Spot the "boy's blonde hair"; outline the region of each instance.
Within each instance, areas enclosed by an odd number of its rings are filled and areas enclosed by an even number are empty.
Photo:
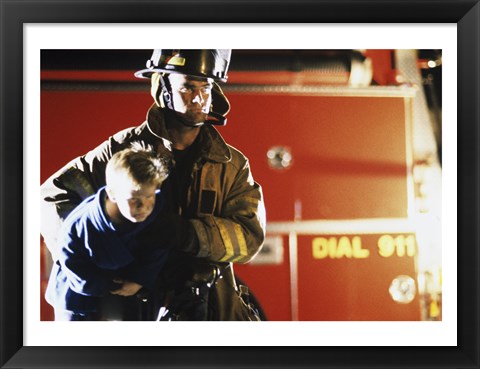
[[[140,142],[134,142],[130,147],[118,152],[114,154],[108,162],[106,168],[106,181],[107,187],[112,183],[115,176],[122,172],[125,173],[132,182],[138,185],[149,184],[154,184],[158,186],[168,177],[170,169],[170,160],[163,156],[159,156],[150,145],[146,145]]]

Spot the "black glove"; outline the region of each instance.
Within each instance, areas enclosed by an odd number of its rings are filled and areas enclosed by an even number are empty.
[[[194,255],[198,252],[199,244],[193,225],[186,219],[177,214],[164,214],[156,217],[156,219],[138,234],[137,239],[148,244],[153,244],[160,248],[167,249],[174,249]]]

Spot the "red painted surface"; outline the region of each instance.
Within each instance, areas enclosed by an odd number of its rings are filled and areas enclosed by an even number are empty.
[[[44,295],[48,282],[49,275],[47,271],[48,270],[47,263],[47,259],[49,258],[48,251],[43,241],[43,237],[40,237],[40,248],[41,246],[40,261],[41,278],[40,283],[40,320],[45,321],[53,320],[54,315],[52,306],[45,301]]]
[[[398,85],[399,83],[396,79],[398,72],[396,69],[394,57],[394,50],[384,49],[370,49],[365,51],[364,55],[372,60],[372,64],[373,70],[373,80],[375,84],[383,86],[388,85]]]
[[[110,82],[115,81],[144,83],[145,81],[134,76],[133,72],[129,70],[128,71],[116,70],[111,71],[99,70],[41,70],[41,81],[46,81],[106,81]]]
[[[147,87],[146,92],[138,91],[119,92],[101,91],[41,91],[41,183],[69,161],[97,146],[114,134],[122,129],[138,125],[145,120],[147,110],[153,102]]]
[[[362,249],[369,250],[369,256],[365,258],[334,258],[328,257],[321,259],[314,258],[312,251],[312,240],[319,236],[303,235],[298,238],[298,267],[299,287],[298,291],[299,307],[299,320],[352,321],[389,321],[420,320],[419,301],[418,296],[411,302],[407,304],[400,304],[393,301],[389,293],[389,287],[394,278],[400,275],[407,275],[414,279],[416,275],[414,258],[406,255],[401,257],[395,254],[388,257],[379,256],[377,241],[381,235],[366,235],[356,236],[361,238]],[[342,235],[336,235],[335,239],[339,239]],[[329,235],[324,238],[334,237]]]
[[[390,217],[403,217],[407,216],[406,153],[404,99],[400,97],[370,97],[314,96],[287,94],[249,94],[232,93],[228,94],[232,106],[226,127],[219,129],[226,140],[249,157],[254,177],[263,187],[268,221],[288,221],[294,219],[294,202],[299,199],[302,203],[302,219],[340,219]],[[285,146],[290,148],[293,156],[293,165],[284,171],[269,168],[266,153],[273,146]]]

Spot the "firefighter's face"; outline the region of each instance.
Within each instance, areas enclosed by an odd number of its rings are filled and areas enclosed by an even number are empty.
[[[168,77],[171,85],[172,93],[173,106],[176,112],[189,122],[193,123],[195,125],[203,123],[207,118],[212,101],[212,94],[213,80],[209,78],[196,78],[187,76],[180,74],[170,74]]]
[[[156,184],[137,184],[128,178],[121,176],[124,178],[119,178],[119,182],[115,184],[111,184],[107,189],[110,200],[115,202],[121,215],[126,219],[134,223],[143,222],[152,212],[155,205],[156,195],[158,192],[158,188]]]

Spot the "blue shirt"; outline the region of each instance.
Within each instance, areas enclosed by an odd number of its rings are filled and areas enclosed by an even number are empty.
[[[45,295],[46,299],[54,308],[81,313],[96,311],[99,299],[119,287],[112,282],[113,277],[120,277],[137,283],[147,288],[151,288],[157,275],[166,261],[168,251],[146,242],[140,242],[134,237],[153,221],[160,211],[162,204],[162,198],[160,193],[156,195],[156,201],[154,209],[150,215],[145,221],[138,223],[128,222],[125,228],[116,228],[106,215],[104,209],[105,187],[101,187],[97,193],[86,199],[71,212],[64,222],[58,241],[61,248],[59,259],[54,263]]]

